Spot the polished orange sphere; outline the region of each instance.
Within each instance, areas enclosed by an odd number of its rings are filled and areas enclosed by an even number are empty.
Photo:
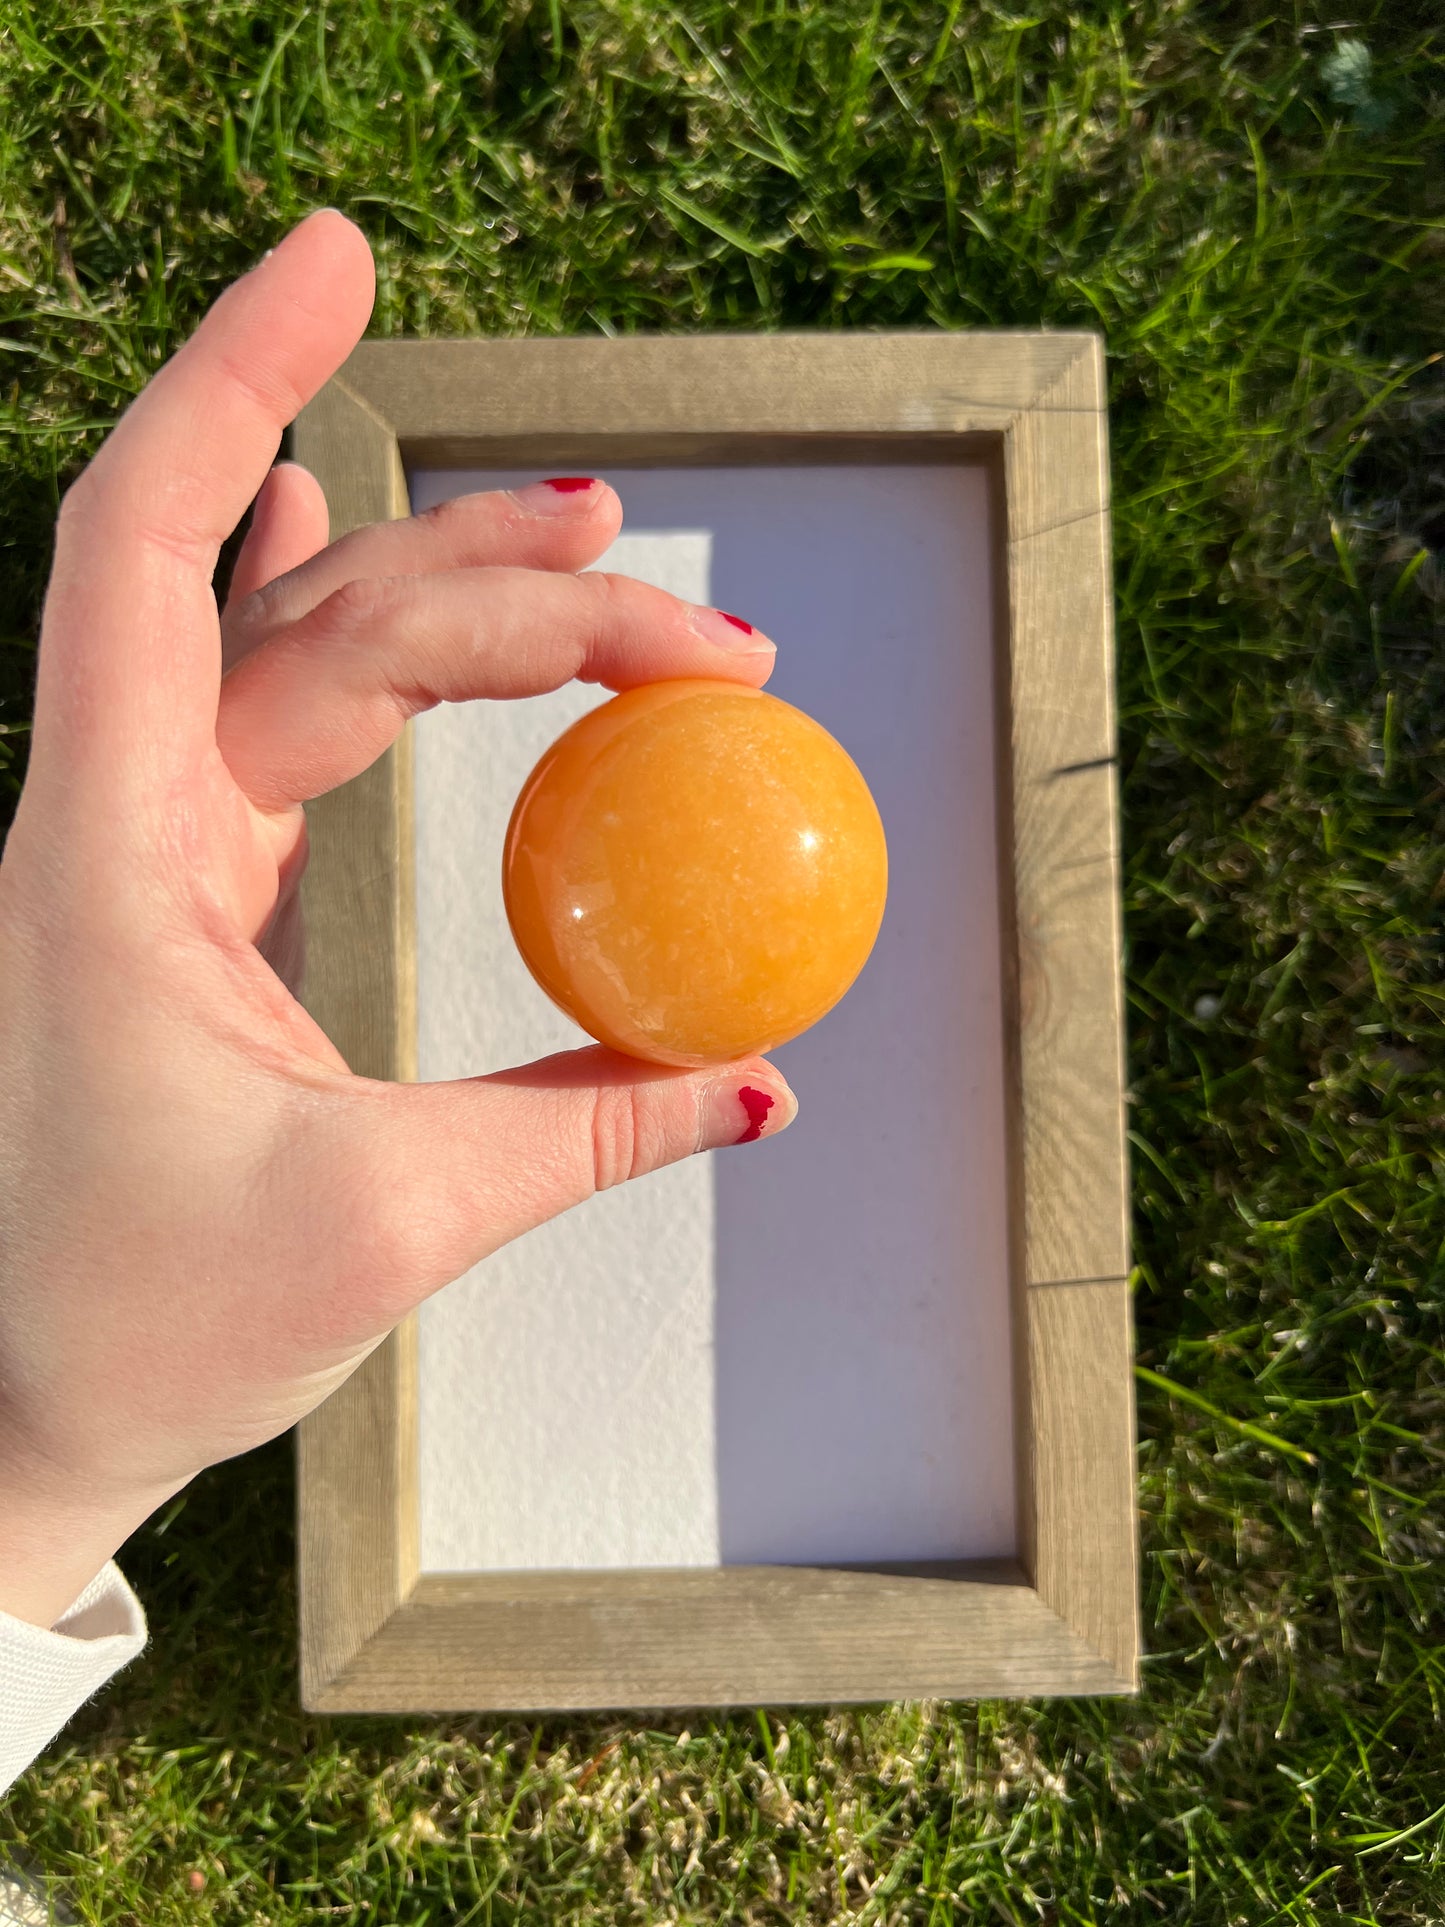
[[[632,688],[585,715],[553,744],[530,775],[514,807],[505,844],[503,880],[507,916],[520,952],[542,989],[593,1038],[635,1056],[681,1067],[726,1062],[777,1046],[808,1028],[837,1003],[862,969],[879,930],[886,895],[887,849],[878,810],[860,771],[834,738],[805,713],[759,690],[722,680],[677,680]]]

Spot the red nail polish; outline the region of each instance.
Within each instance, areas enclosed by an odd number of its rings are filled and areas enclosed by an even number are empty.
[[[748,1117],[748,1127],[735,1142],[739,1144],[760,1139],[764,1123],[776,1100],[773,1096],[750,1087],[740,1087],[738,1097]]]
[[[547,478],[544,485],[562,493],[574,493],[589,489],[595,485],[597,478],[589,477],[560,477],[558,478]]]
[[[725,620],[732,624],[737,628],[745,633],[750,634],[754,633],[754,626],[738,616],[725,611],[720,610],[716,612],[723,616]]]

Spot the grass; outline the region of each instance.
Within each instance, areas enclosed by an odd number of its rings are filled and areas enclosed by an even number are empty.
[[[364,224],[380,266],[374,333],[1018,324],[1099,327],[1110,350],[1125,824],[1145,1632],[1149,1653],[1140,1700],[545,1721],[306,1719],[296,1705],[289,1442],[211,1471],[121,1555],[150,1611],[153,1645],[66,1733],[0,1809],[0,1835],[90,1922],[710,1921],[1364,1923],[1416,1927],[1445,1918],[1445,1700],[1442,947],[1445,469],[1445,40],[1434,7],[1366,0],[1348,12],[1189,1],[915,0],[357,0],[322,6],[11,0],[0,33],[0,627],[6,785],[18,789],[35,628],[58,490],[220,287],[309,206],[333,201]]]

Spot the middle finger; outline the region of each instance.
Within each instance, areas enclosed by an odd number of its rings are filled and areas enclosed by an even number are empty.
[[[772,671],[773,642],[742,619],[681,600],[657,587],[622,575],[485,569],[349,584],[319,609],[231,671],[223,681],[217,721],[217,745],[236,783],[263,812],[283,811],[332,789],[366,769],[396,739],[408,717],[441,702],[519,698],[558,688],[574,677],[616,689],[677,677],[727,678],[759,687]]]
[[[615,538],[622,524],[622,506],[613,488],[595,477],[545,479],[512,489],[470,492],[395,521],[366,525],[336,540],[309,560],[227,607],[222,623],[227,668],[312,610],[349,581],[433,573],[467,567],[498,565],[573,572],[596,560]]]

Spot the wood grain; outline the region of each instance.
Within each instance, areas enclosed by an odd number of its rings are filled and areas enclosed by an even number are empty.
[[[593,1574],[423,1575],[409,1601],[316,1701],[318,1709],[377,1711],[582,1709],[822,1703],[1119,1691],[1126,1677],[1049,1608],[1014,1566],[1000,1565],[918,1576],[839,1569],[760,1567]]]
[[[1026,786],[1052,777],[1060,771],[1112,759],[1115,753],[1112,622],[1100,602],[1111,594],[1107,518],[1098,516],[1056,524],[1031,536],[1009,539],[1007,549],[1013,668],[1013,746],[1017,781]]]
[[[1028,1292],[1029,1371],[1036,1419],[1030,1433],[1038,1543],[1032,1577],[1041,1599],[1116,1672],[1124,1690],[1137,1690],[1140,1641],[1137,1600],[1137,1545],[1130,1296],[1126,1279],[1035,1289]]]
[[[1103,357],[1092,341],[1005,433],[1013,912],[1016,942],[1023,1283],[1027,1285],[1119,1276],[1128,1271],[1128,1189],[1124,1102],[1122,963],[1111,568]]]
[[[386,1625],[412,1590],[417,1576],[416,1327],[410,1318],[362,1362],[342,1387],[299,1424],[297,1438],[297,1507],[301,1701],[308,1710],[322,1706],[328,1685],[342,1674],[354,1655]]]
[[[415,1329],[404,1326],[301,1430],[302,1695],[314,1710],[524,1710],[1135,1691],[1138,1668],[1117,812],[1104,360],[1097,337],[1078,333],[932,332],[363,343],[298,423],[296,453],[323,480],[336,533],[406,509],[402,458],[432,467],[987,460],[995,480],[998,768],[1003,970],[1019,1484],[1018,1565],[862,1572],[778,1567],[695,1572],[416,1575]],[[314,810],[307,1004],[356,1069],[380,1076],[416,1075],[408,744]]]
[[[1127,1165],[1123,1094],[1121,939],[1118,910],[1119,877],[1114,770],[1100,767],[1071,771],[1021,789],[1016,801],[1017,918],[1024,1283],[1031,1285],[1124,1275],[1128,1266]]]
[[[355,1374],[298,1427],[298,1553],[302,1700],[305,1705],[386,1622],[413,1587],[419,1560],[416,1419],[416,1328],[411,1318],[369,1355]],[[310,855],[301,893],[307,947],[302,1001],[357,1074],[401,1081],[416,1075],[414,863],[410,729],[364,774],[306,806]],[[407,514],[409,503],[395,439],[366,405],[332,382],[298,419],[293,436],[294,457],[316,475],[327,496],[332,540],[363,525]]]
[[[1066,387],[1056,403],[1044,400],[1075,361],[1097,353],[1096,336],[1072,331],[927,331],[636,336],[614,338],[362,342],[347,360],[339,378],[396,431],[404,460],[426,459],[429,465],[480,465],[497,458],[496,439],[523,437],[538,447],[587,450],[592,436],[605,448],[628,436],[691,440],[698,459],[713,460],[710,443],[782,435],[939,435],[1000,432],[1025,409],[1077,405]]]
[[[399,518],[410,511],[402,457],[394,430],[364,397],[355,392],[341,374],[331,380],[297,418],[292,431],[293,458],[321,480],[327,499],[332,541],[364,525]]]
[[[1006,452],[1010,538],[1017,541],[1075,521],[1095,520],[1108,514],[1109,488],[1105,367],[1102,342],[1093,335],[1072,336],[1078,351],[1047,382],[1036,401],[1020,410],[1008,427]]]

